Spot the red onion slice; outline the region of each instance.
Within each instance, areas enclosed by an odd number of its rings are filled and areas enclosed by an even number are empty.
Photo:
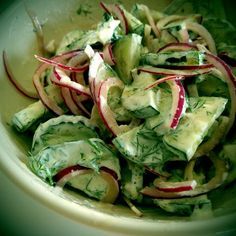
[[[216,54],[216,48],[214,40],[211,35],[205,27],[200,24],[194,22],[186,21],[185,24],[187,30],[190,30],[202,37],[205,41],[208,46],[209,50],[214,54]]]
[[[71,95],[72,98],[74,102],[81,111],[88,117],[92,116],[91,115],[91,114],[88,110],[82,103],[83,101],[87,101],[89,98],[87,96],[79,95],[74,91],[70,91]]]
[[[69,91],[71,92],[71,96],[74,102],[81,111],[88,117],[92,116],[91,115],[90,111],[84,106],[82,102],[84,102],[90,99],[92,99],[91,98],[85,95],[78,94],[78,93],[74,91]],[[79,73],[71,73],[71,79],[76,82],[82,85],[84,85],[86,84],[85,79],[83,74]]]
[[[144,166],[146,170],[154,175],[166,178],[170,177],[170,174],[168,172],[164,171],[160,172],[162,173],[155,171],[157,170],[153,169],[152,168],[145,165]]]
[[[54,69],[53,71],[55,76],[52,76],[51,78],[52,82],[60,86],[69,88],[70,89],[77,92],[77,93],[85,95],[90,97],[91,95],[89,90],[90,89],[86,87],[76,82],[71,80],[70,78],[65,72],[58,68],[54,67]]]
[[[113,176],[114,179],[118,181],[119,179],[119,178],[116,172],[113,170],[107,167],[103,166],[101,166],[100,169],[100,171],[103,171],[110,174],[112,176]]]
[[[87,64],[78,67],[68,66],[57,61],[51,60],[53,59],[49,59],[36,55],[35,54],[35,58],[42,62],[46,63],[47,64],[61,68],[61,69],[73,72],[84,72],[88,69],[89,65]]]
[[[162,68],[174,70],[198,70],[208,68],[213,68],[213,65],[211,64],[203,64],[201,65],[162,65],[158,66],[158,68]]]
[[[159,79],[155,81],[155,82],[144,89],[145,90],[151,89],[155,87],[161,83],[166,82],[169,80],[180,80],[184,79],[184,76],[179,76],[174,75],[170,76],[167,76]]]
[[[188,31],[185,26],[185,24],[183,24],[182,23],[181,28],[179,31],[180,38],[180,42],[187,43],[191,42],[190,41],[190,39]]]
[[[109,173],[103,170],[100,170],[100,174],[103,179],[108,183],[108,190],[106,194],[101,200],[102,202],[113,203],[114,203],[117,198],[119,194],[119,185],[116,179]]]
[[[112,10],[113,16],[114,14],[116,18],[117,17],[120,21],[121,26],[123,29],[126,35],[127,33],[128,35],[129,29],[129,28],[127,20],[123,10],[118,4],[113,4],[112,6]]]
[[[148,7],[145,5],[143,5],[145,13],[145,15],[149,23],[149,24],[151,27],[154,33],[157,38],[160,38],[161,34],[161,33],[158,27],[155,23],[153,18]]]
[[[171,116],[169,128],[175,129],[178,125],[179,121],[181,117],[184,112],[185,105],[186,103],[185,92],[184,88],[182,84],[179,80],[169,80],[167,82],[171,88],[172,94],[172,99]]]
[[[90,52],[87,53],[92,55],[90,56],[91,60],[89,70],[89,85],[90,91],[94,101],[95,102],[97,103],[97,96],[99,84],[98,77],[97,75],[99,70],[101,66],[103,66],[104,61],[99,53],[94,53],[94,51]]]
[[[103,2],[100,2],[100,6],[101,6],[103,10],[109,14],[111,14],[120,21],[121,26],[125,33],[126,34],[128,34],[129,30],[128,23],[126,17],[122,8],[117,4],[107,4]]]
[[[225,180],[227,176],[228,172],[226,164],[223,160],[216,158],[212,158],[213,163],[215,167],[215,175],[210,181],[205,184],[196,186],[195,189],[186,191],[176,192],[170,192],[162,191],[156,188],[152,187],[146,187],[141,190],[141,193],[150,197],[155,198],[160,198],[169,199],[187,197],[192,197],[207,193],[208,192],[219,187]]]
[[[197,182],[194,180],[185,181],[177,182],[173,182],[161,181],[158,179],[157,178],[154,182],[154,186],[161,191],[168,192],[180,192],[192,190],[197,186]]]
[[[123,197],[123,198],[127,205],[130,207],[131,211],[133,211],[134,212],[136,216],[140,217],[144,215],[143,214],[131,201],[131,200],[124,196]]]
[[[187,164],[184,171],[184,179],[187,180],[193,180],[194,178],[194,167],[196,163],[197,159],[198,158],[192,158]]]
[[[160,19],[157,23],[157,27],[160,29],[164,28],[166,26],[171,23],[174,23],[172,22],[183,20],[181,21],[187,20],[185,19],[189,17],[188,16],[174,15],[168,15],[170,16],[165,16]]]
[[[100,2],[100,5],[101,7],[106,13],[111,14],[111,12],[110,5],[107,4],[103,2]]]
[[[208,53],[206,53],[206,60],[207,60],[217,68],[224,76],[225,81],[230,83],[235,90],[236,88],[236,79],[233,73],[231,68],[220,58],[212,54]]]
[[[65,87],[61,87],[61,94],[65,103],[68,108],[72,113],[72,114],[77,115],[81,115],[81,111],[76,104],[73,99],[71,93],[70,89],[69,89]]]
[[[36,89],[39,95],[40,99],[45,106],[49,109],[53,111],[55,114],[60,115],[64,114],[64,112],[62,108],[55,102],[57,101],[52,100],[45,91],[44,89],[44,85],[41,82],[40,77],[43,72],[50,67],[46,64],[41,64],[36,71],[33,76],[33,82]]]
[[[81,165],[77,165],[75,166],[69,167],[62,170],[55,176],[54,177],[55,182],[56,180],[56,185],[63,188],[65,184],[73,178],[80,175],[92,174],[95,172],[91,169],[89,169],[85,167],[79,166]],[[119,185],[117,180],[110,173],[105,171],[106,170],[100,170],[99,175],[107,182],[108,188],[106,194],[101,200],[102,202],[113,203],[117,198],[119,194]]]
[[[194,45],[188,43],[184,43],[178,42],[180,43],[170,43],[166,45],[159,49],[157,53],[161,52],[174,51],[185,51],[194,50],[198,50],[198,48]]]
[[[236,67],[236,59],[231,57],[228,55],[226,55],[228,54],[223,52],[219,54],[218,55],[219,59],[220,58],[226,63],[230,66],[232,67]]]
[[[44,85],[41,81],[41,75],[46,69],[50,68],[51,65],[43,63],[37,69],[33,76],[33,82],[37,91],[42,102],[48,109],[52,110],[55,114],[60,115],[64,114],[64,113],[63,109],[59,106],[58,106],[56,102],[51,99],[47,94],[44,89]],[[70,51],[60,55],[54,56],[56,57],[50,58],[54,61],[56,61],[60,62],[67,59],[72,58],[82,52],[78,50],[74,50],[76,51]]]
[[[20,93],[26,97],[33,99],[37,99],[39,98],[37,93],[35,93],[28,91],[24,88],[22,86],[16,79],[13,74],[9,66],[8,59],[7,61],[7,56],[5,51],[4,50],[2,56],[3,59],[3,63],[4,69],[8,79],[12,84]]]
[[[56,183],[57,186],[64,187],[64,186],[69,180],[70,179],[74,176],[79,175],[77,174],[82,174],[91,173],[92,171],[92,170],[85,167],[78,165],[74,165],[76,166],[71,166],[64,169],[63,169],[56,174],[53,178],[53,179]]]
[[[116,64],[115,59],[113,55],[112,48],[112,44],[108,44],[104,46],[103,53],[103,60],[108,64],[112,66]]]
[[[230,96],[231,104],[229,118],[229,124],[227,129],[225,133],[226,136],[227,134],[233,125],[235,120],[236,106],[236,79],[230,67],[222,60],[218,57],[212,54],[208,53],[206,53],[206,60],[217,68],[222,74],[223,78],[227,84],[228,86]]]
[[[99,113],[107,128],[116,136],[122,133],[122,127],[118,125],[113,112],[110,108],[107,102],[108,96],[108,92],[111,87],[116,86],[117,86],[123,89],[123,85],[124,86],[121,80],[117,79],[118,78],[111,77],[106,80],[102,81],[99,88],[98,95],[98,102],[97,100],[98,109]]]
[[[174,75],[187,77],[191,77],[196,75],[203,74],[211,72],[212,68],[212,66],[205,68],[197,67],[200,69],[193,68],[195,69],[182,69],[184,70],[172,69],[160,68],[149,66],[141,66],[136,69],[139,71],[141,71],[153,74],[160,75]]]
[[[184,111],[185,103],[186,105],[185,91],[183,86],[180,80],[184,79],[184,77],[182,76],[167,76],[160,79],[159,79],[152,84],[145,88],[145,90],[153,88],[159,84],[165,82],[167,82],[169,85],[171,89],[172,95],[172,105],[170,113],[170,120],[167,119],[165,122],[170,124],[167,125],[167,127],[174,129],[176,128],[182,115]]]

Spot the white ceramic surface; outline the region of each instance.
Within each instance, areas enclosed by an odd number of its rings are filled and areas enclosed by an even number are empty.
[[[226,234],[230,235],[235,229],[236,210],[233,198],[234,193],[230,193],[222,194],[222,200],[217,202],[217,208],[214,212],[214,217],[207,218],[168,217],[158,214],[153,209],[149,209],[144,210],[145,214],[144,218],[138,218],[126,207],[100,203],[85,198],[81,196],[71,194],[67,192],[62,192],[45,184],[28,169],[25,164],[29,142],[28,138],[13,131],[9,123],[13,114],[31,102],[19,95],[6,79],[3,71],[2,62],[0,58],[0,160],[0,165],[1,169],[13,182],[17,186],[48,208],[53,210],[64,217],[72,219],[79,224],[85,224],[100,229],[106,230],[109,235],[113,233],[123,233],[129,235],[201,235]],[[6,50],[11,66],[14,68],[14,72],[20,80],[21,79],[24,86],[33,89],[31,81],[31,76],[38,63],[31,59],[37,51],[35,35],[32,30],[32,26],[24,8],[24,4],[20,1],[16,1],[0,15],[0,52]],[[47,42],[53,38],[58,42],[64,33],[76,27],[87,28],[92,24],[100,17],[102,12],[98,7],[98,1],[60,0],[43,0],[39,1],[35,0],[27,0],[26,5],[36,13],[43,23]],[[82,2],[93,12],[84,21],[84,16],[77,16],[76,11]],[[161,0],[156,9],[160,9],[166,4]],[[153,7],[156,1],[142,1]],[[125,5],[131,6],[134,1],[130,1]]]

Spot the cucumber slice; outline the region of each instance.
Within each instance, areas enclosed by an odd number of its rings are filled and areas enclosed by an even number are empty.
[[[141,73],[137,75],[137,74],[133,75],[134,77],[133,83],[130,85],[125,86],[121,98],[122,105],[128,110],[137,118],[145,118],[153,116],[159,113],[159,109],[160,91],[156,89],[150,89],[146,90],[143,88],[147,87],[155,82],[156,80],[154,76],[149,74],[150,73],[141,72]]]
[[[207,135],[205,136],[204,140],[199,146],[197,150],[194,155],[194,159],[195,158],[206,155],[207,154],[212,150],[221,142],[225,135],[225,130],[227,130],[227,127],[229,122],[229,118],[226,116],[220,116],[217,121],[214,122],[214,123],[209,130]]]
[[[221,97],[229,99],[229,101],[226,106],[226,111],[227,115],[230,110],[230,106],[231,102],[230,99],[229,90],[226,82],[224,81],[219,77],[218,77],[212,73],[208,73],[210,74],[204,74],[196,77],[196,86],[198,93],[199,96],[219,97]],[[214,84],[214,86],[211,85]]]
[[[143,166],[141,166],[129,161],[127,161],[127,165],[124,166],[124,168],[122,168],[121,177],[122,175],[122,192],[128,199],[140,201],[142,200],[142,195],[140,192],[140,191],[143,187],[143,177],[145,170]]]
[[[131,14],[141,21],[142,23],[147,24],[148,22],[145,11],[145,8],[146,6],[142,4],[136,4],[138,3],[134,4],[131,10]],[[161,12],[154,10],[150,9],[150,13],[154,21],[155,22],[156,22],[161,19],[161,18],[165,16],[165,14]]]
[[[83,31],[83,34],[79,35],[81,36],[75,39],[68,45],[63,49],[62,47],[59,52],[62,53],[73,50],[82,49],[86,47],[86,45],[91,45],[95,44],[100,41],[99,40],[98,35],[96,30],[91,30],[87,31]]]
[[[95,128],[88,119],[82,116],[63,115],[58,117],[50,119],[46,122],[39,125],[35,132],[33,139],[31,151],[33,155],[37,154],[40,150],[48,146],[54,145],[62,143],[71,141],[86,140],[90,138],[97,138],[98,136],[96,132],[95,133]]]
[[[116,30],[118,30],[118,25],[119,27],[120,21],[118,20],[114,20],[114,19],[111,15],[110,17],[107,21],[99,23],[97,27],[97,31],[98,41],[102,43],[104,45],[110,42],[112,42],[111,41],[113,37],[115,33],[116,35]]]
[[[142,45],[141,46],[142,37],[136,34],[131,34],[123,37],[117,41],[114,45],[113,52],[116,62],[115,69],[116,69],[121,80],[126,84],[131,84],[132,80],[131,74],[131,70],[138,66],[139,62]]]
[[[173,66],[177,65],[178,66],[182,65],[189,66],[193,66],[202,65],[204,61],[204,53],[197,51],[182,51],[178,52],[172,52],[154,53],[150,53],[144,54],[141,58],[141,62],[142,64],[146,64],[154,66]]]
[[[82,49],[86,47],[88,45],[93,45],[99,43],[103,45],[107,44],[108,43],[112,40],[114,34],[116,34],[116,30],[118,29],[119,21],[114,19],[111,15],[110,17],[107,21],[103,21],[98,24],[97,29],[93,30],[86,31],[80,30],[76,30],[72,31],[65,35],[60,44],[57,50],[56,54],[60,54],[71,50]]]
[[[164,135],[163,140],[167,148],[178,155],[183,156],[189,161],[193,156],[197,149],[197,148],[207,134],[209,130],[215,121],[221,114],[224,110],[228,99],[217,97],[205,97],[193,98],[193,97],[189,99],[189,105],[190,111],[185,114],[180,121],[180,122],[176,129]]]
[[[141,126],[136,127],[129,131],[120,135],[113,139],[113,143],[118,150],[124,157],[133,162],[141,166],[144,166],[149,169],[165,176],[164,170],[163,169],[165,162],[174,158],[179,158],[174,156],[171,152],[166,149],[162,141],[157,136],[155,132],[151,130],[146,129],[143,125],[139,125]]]
[[[100,82],[107,79],[111,77],[118,77],[115,71],[107,64],[104,61],[99,54],[100,53],[95,53],[92,57],[90,62],[89,73],[89,77],[93,78],[94,80],[95,81],[91,82],[95,84],[91,85],[93,91],[92,92],[93,94],[97,99],[99,87]]]
[[[108,104],[109,106],[113,112],[117,121],[126,122],[131,120],[132,119],[132,115],[130,113],[122,104],[121,97],[122,93],[122,89],[114,86],[110,88],[108,94]]]
[[[100,139],[94,138],[90,138],[92,139],[67,142],[46,147],[40,151],[35,155],[31,155],[29,158],[29,165],[33,172],[45,181],[49,182],[50,184],[54,183],[53,177],[60,171],[66,168],[71,166],[78,165],[89,168],[93,170],[98,173],[101,166],[102,167],[106,167],[114,171],[120,180],[120,169],[119,160],[116,156],[104,142]]]
[[[14,114],[11,121],[14,128],[19,132],[24,132],[28,129],[34,124],[47,113],[49,113],[49,110],[45,107],[41,101],[37,101],[37,102],[31,104],[27,107],[20,111]]]
[[[193,197],[189,198],[175,199],[167,199],[169,200],[163,199],[154,199],[153,202],[162,209],[167,212],[174,213],[178,215],[182,215],[189,216],[193,214],[193,213],[197,214],[197,212],[202,214],[204,210],[207,214],[211,212],[211,202],[207,197],[207,195],[203,195],[201,196]]]
[[[103,138],[103,140],[105,140],[106,141],[111,139],[112,137],[112,133],[108,130],[103,121],[100,115],[98,110],[97,105],[94,105],[91,112],[91,116],[90,121],[93,125],[97,127],[97,129],[99,136]]]
[[[39,123],[44,121],[47,119],[52,117],[53,115],[48,108],[44,106],[44,105],[41,101],[37,101],[37,102],[31,104],[27,107],[14,114],[12,118],[12,124],[15,129],[19,132],[24,132],[29,129],[34,125],[38,125]],[[62,97],[61,96],[60,89],[56,86],[51,84],[46,87],[46,91],[49,97],[55,101],[62,107],[65,112],[68,109],[64,106],[64,102]]]
[[[66,34],[62,39],[57,49],[56,54],[58,55],[70,50],[72,47],[73,43],[82,37],[86,33],[83,30],[77,29],[75,30],[74,30]]]
[[[210,73],[206,74],[204,74],[196,77],[196,84],[199,96],[208,96],[219,97],[223,97],[228,99],[230,97],[229,94],[228,88],[226,82],[221,79]],[[214,86],[211,85],[214,84]]]
[[[87,171],[87,174],[77,175],[74,177],[70,178],[66,185],[68,185],[76,189],[78,189],[82,191],[89,196],[101,201],[106,202],[113,203],[117,197],[119,190],[118,184],[115,179],[113,180],[107,181],[107,179],[108,178],[110,179],[114,177],[110,176],[107,172],[106,176],[108,177],[106,178],[104,178],[105,173],[100,172],[102,173],[98,173],[93,171]]]
[[[167,84],[166,86],[159,87],[160,96],[159,105],[159,114],[148,118],[145,121],[145,125],[147,128],[152,130],[155,131],[158,136],[161,136],[165,134],[169,129],[166,125],[165,122],[166,119],[169,115],[169,111],[171,110],[172,102],[172,97],[171,92]]]
[[[132,14],[125,9],[122,5],[119,5],[119,6],[123,11],[128,24],[128,31],[131,33],[135,33],[141,35],[143,35],[144,29],[144,24],[137,18]]]

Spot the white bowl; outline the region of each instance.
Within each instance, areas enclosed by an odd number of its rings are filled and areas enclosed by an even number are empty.
[[[144,217],[140,218],[136,216],[125,206],[100,203],[89,199],[82,196],[64,191],[63,192],[47,185],[32,173],[25,164],[30,143],[30,138],[24,135],[20,135],[11,128],[10,121],[13,114],[27,105],[32,102],[19,94],[7,80],[3,70],[2,59],[0,59],[0,166],[4,173],[11,178],[14,183],[46,206],[69,218],[81,223],[112,232],[123,233],[129,235],[195,235],[215,233],[232,232],[236,227],[234,224],[236,217],[235,197],[236,191],[231,189],[223,193],[216,198],[213,216],[203,217],[185,217],[167,216],[163,215],[156,209],[144,209]],[[32,58],[37,51],[36,40],[30,20],[25,11],[24,5],[21,1],[17,1],[0,15],[0,52],[6,50],[11,66],[18,78],[22,80],[22,84],[29,89],[34,89],[31,80],[31,76],[36,68],[37,64]],[[54,39],[57,41],[68,31],[78,27],[86,29],[92,24],[101,16],[102,12],[99,8],[99,1],[61,0],[31,0],[27,0],[26,5],[35,12],[44,25],[46,40]],[[76,10],[83,3],[92,13],[85,18],[76,14]],[[168,1],[160,1],[157,5],[155,1],[141,1],[157,9],[162,9]],[[130,7],[135,1],[129,1],[126,6]]]

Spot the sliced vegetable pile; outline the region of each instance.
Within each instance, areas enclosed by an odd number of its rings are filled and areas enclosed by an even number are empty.
[[[104,11],[103,19],[95,29],[84,31],[77,29],[65,35],[52,57],[48,58],[42,55],[34,55],[41,63],[34,74],[33,79],[37,94],[30,94],[16,83],[8,66],[5,52],[3,55],[6,72],[17,88],[24,94],[32,98],[38,97],[39,100],[15,114],[12,119],[12,125],[20,132],[25,132],[30,130],[34,132],[32,146],[28,164],[33,172],[51,185],[64,187],[65,185],[79,190],[91,197],[104,202],[114,203],[122,197],[136,214],[142,214],[133,204],[142,205],[146,203],[153,204],[168,212],[181,215],[191,215],[195,210],[211,208],[211,201],[207,195],[210,191],[236,180],[236,139],[232,136],[235,123],[236,101],[236,80],[231,68],[236,64],[227,64],[229,58],[234,61],[236,55],[221,51],[210,33],[206,27],[202,25],[202,16],[195,14],[186,16],[178,15],[170,15],[152,10],[141,4],[135,4],[129,13],[122,5],[102,3],[101,7]],[[230,52],[230,45],[226,48]]]

